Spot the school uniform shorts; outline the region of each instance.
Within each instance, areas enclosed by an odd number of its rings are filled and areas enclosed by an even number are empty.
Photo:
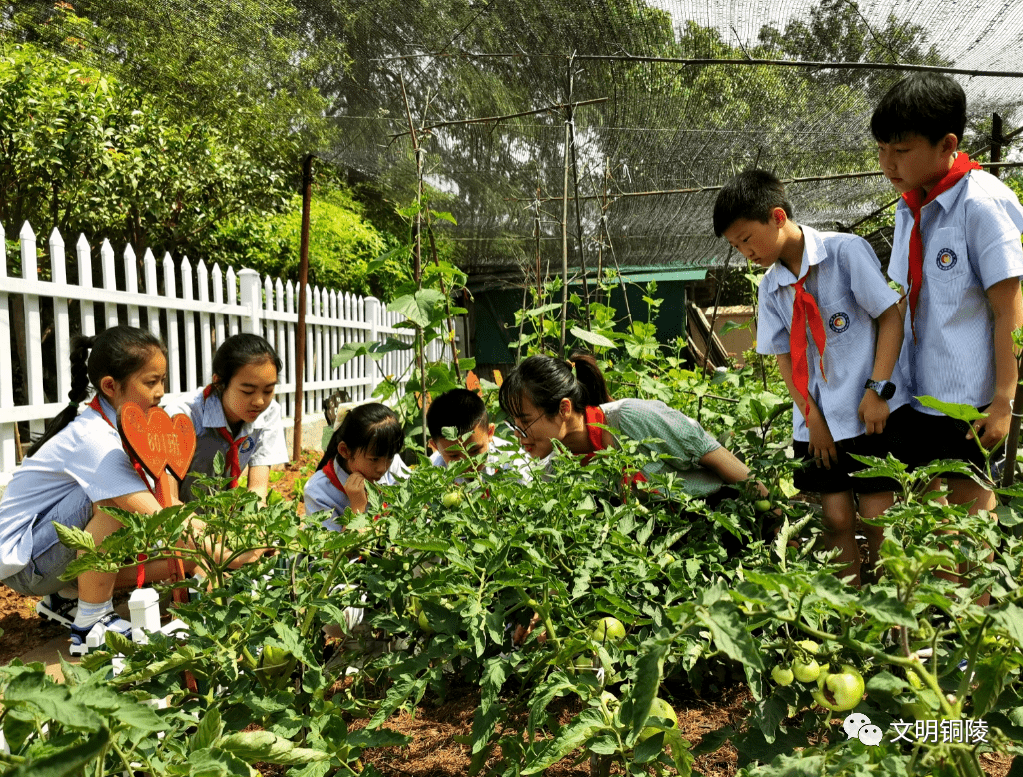
[[[43,596],[55,593],[70,584],[60,579],[70,562],[77,556],[78,552],[63,545],[57,535],[55,524],[84,529],[91,518],[93,509],[92,503],[82,488],[77,488],[43,515],[38,515],[32,527],[33,545],[31,561],[22,571],[2,581],[4,585],[24,595]]]
[[[892,449],[892,421],[905,408],[899,408],[891,414],[882,434],[864,435],[836,442],[839,458],[827,469],[809,454],[809,446],[807,442],[793,441],[794,456],[799,465],[793,477],[795,487],[801,492],[830,493],[852,491],[856,494],[880,493],[899,489],[898,483],[892,479],[880,477],[858,477],[853,474],[868,467],[850,455],[873,456],[884,459]]]
[[[936,416],[921,412],[907,405],[897,414],[891,414],[895,425],[890,425],[892,453],[912,470],[940,459],[963,461],[974,465],[982,472],[987,472],[987,462],[976,440],[966,438],[972,427],[970,422],[959,420],[943,415]],[[948,477],[964,477],[951,473]]]

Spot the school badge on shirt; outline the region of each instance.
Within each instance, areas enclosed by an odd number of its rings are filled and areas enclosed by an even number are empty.
[[[240,446],[238,450],[242,453],[246,453],[252,450],[255,445],[255,441],[252,436],[248,436]]]
[[[937,256],[936,263],[939,270],[946,271],[954,267],[957,262],[957,257],[954,251],[949,248],[941,248]]]
[[[850,320],[849,315],[843,312],[839,312],[832,315],[829,320],[829,328],[836,333],[841,333],[847,330],[850,324]]]

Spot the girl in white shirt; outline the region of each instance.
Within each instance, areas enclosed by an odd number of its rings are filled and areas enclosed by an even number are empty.
[[[55,523],[86,530],[98,544],[123,525],[103,509],[112,505],[132,512],[153,513],[161,508],[148,484],[124,450],[116,425],[118,411],[125,402],[136,402],[145,412],[159,404],[163,395],[167,369],[166,351],[161,341],[147,330],[117,325],[93,337],[78,336],[71,342],[72,382],[68,407],[50,423],[43,437],[31,447],[0,501],[0,581],[24,595],[42,596],[36,612],[72,628],[72,655],[87,653],[86,638],[92,630],[115,630],[130,637],[130,624],[115,614],[111,600],[114,588],[136,585],[137,566],[127,567],[116,573],[89,571],[77,577],[77,590],[59,578],[77,553],[59,542]],[[148,580],[167,578],[171,565],[162,561],[145,565],[145,575]],[[88,396],[90,382],[96,394],[81,415],[77,412]]]

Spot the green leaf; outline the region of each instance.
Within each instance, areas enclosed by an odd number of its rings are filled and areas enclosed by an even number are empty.
[[[93,551],[96,547],[94,538],[84,530],[76,527],[63,525],[55,522],[53,525],[56,531],[58,538],[63,545],[73,550],[84,551]]]
[[[221,736],[224,727],[219,709],[215,707],[209,707],[191,738],[191,749],[200,750],[212,746]]]
[[[313,762],[330,760],[330,754],[308,748],[298,747],[292,742],[267,731],[249,731],[229,734],[217,742],[217,747],[248,763],[260,761],[268,763],[284,765],[301,765]]]
[[[915,398],[924,406],[937,410],[951,418],[970,422],[987,417],[987,414],[980,411],[972,405],[957,403],[945,402],[930,396],[924,395]]]
[[[527,758],[526,767],[521,773],[525,775],[535,774],[549,767],[579,747],[605,725],[599,711],[591,708],[584,710],[568,724],[560,729],[552,739],[546,742],[533,757]]]
[[[74,746],[38,761],[29,761],[20,765],[12,771],[5,773],[10,777],[75,777],[83,773],[83,769],[100,757],[107,748],[110,738],[109,730],[104,728],[83,743],[76,743]]]
[[[615,343],[606,336],[577,327],[571,327],[570,331],[575,337],[596,347],[615,348]]]
[[[529,310],[525,312],[525,316],[532,318],[543,316],[556,310],[560,310],[562,304],[558,303],[550,303]]]
[[[9,707],[15,706],[41,712],[45,720],[59,720],[66,727],[77,731],[92,732],[100,731],[103,727],[103,721],[96,712],[74,699],[66,686],[56,684],[48,677],[41,673],[20,674],[10,682],[4,691],[2,703]]]
[[[762,654],[758,645],[746,627],[744,621],[737,608],[732,602],[716,602],[703,613],[701,619],[710,629],[714,646],[736,661],[760,670],[764,668]]]
[[[420,328],[427,328],[435,318],[437,310],[442,307],[446,299],[441,292],[431,289],[423,289],[411,295],[404,296],[394,300],[388,304],[388,311],[399,313]]]
[[[628,730],[627,741],[635,742],[648,718],[662,678],[664,660],[667,653],[667,645],[649,642],[640,646],[641,653],[630,676],[634,679],[629,695],[622,701],[621,720]]]
[[[212,748],[189,753],[186,770],[179,773],[189,775],[189,777],[258,777],[258,772],[246,763],[244,759],[233,754],[217,748]]]
[[[457,222],[454,216],[449,212],[440,212],[431,210],[430,212],[433,217],[446,221],[450,222],[452,224],[457,225]]]

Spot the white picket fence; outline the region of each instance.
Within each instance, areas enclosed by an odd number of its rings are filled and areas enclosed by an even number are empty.
[[[276,393],[289,424],[293,422],[296,398],[296,345],[298,285],[261,277],[255,270],[209,269],[201,259],[195,266],[185,257],[177,263],[167,254],[160,264],[148,248],[139,263],[130,244],[123,251],[119,273],[114,248],[104,239],[99,251],[99,280],[96,284],[92,250],[83,234],[75,244],[73,264],[68,264],[63,239],[55,229],[48,240],[48,261],[40,268],[35,234],[27,221],[19,234],[21,277],[8,275],[5,235],[0,225],[0,367],[0,476],[16,466],[16,423],[28,421],[33,438],[43,432],[46,422],[66,406],[70,380],[70,344],[72,329],[87,335],[121,323],[146,328],[163,339],[169,350],[166,403],[211,381],[213,352],[226,337],[243,331],[263,335],[276,349],[284,364]],[[402,376],[413,358],[411,350],[393,351],[378,363],[360,357],[339,368],[330,368],[331,357],[347,342],[372,342],[392,334],[411,342],[411,330],[394,328],[402,318],[376,299],[310,286],[307,291],[303,418],[322,417],[322,402],[334,389],[345,388],[353,401],[368,399],[384,375]],[[14,356],[23,353],[22,370],[27,372],[27,403],[15,404]],[[442,359],[441,344],[436,340],[426,355],[431,360]],[[55,376],[48,393],[44,385],[44,372]],[[76,283],[68,282],[69,270],[78,278]],[[42,322],[53,320],[45,333]],[[24,344],[15,341],[20,329]]]

